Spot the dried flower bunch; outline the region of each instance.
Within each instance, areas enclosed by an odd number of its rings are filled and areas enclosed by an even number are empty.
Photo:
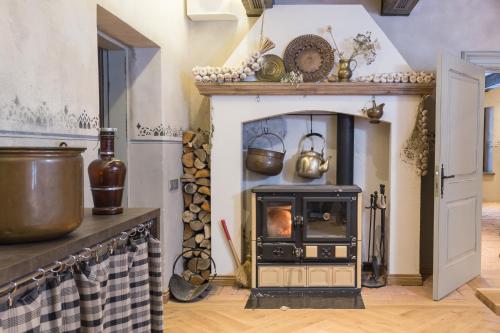
[[[351,60],[359,56],[363,57],[368,65],[372,64],[375,61],[377,54],[376,50],[380,49],[380,46],[378,40],[372,36],[372,32],[368,31],[365,34],[359,33],[352,40],[352,44],[353,50],[352,54],[348,57],[345,56],[344,52],[339,49],[337,45],[333,36],[333,31],[331,26],[327,26],[327,30],[330,34],[335,48],[334,52],[337,52],[340,59],[347,60]]]
[[[288,83],[292,85],[297,85],[303,82],[303,76],[301,72],[300,71],[298,72],[291,71],[291,72],[285,74],[283,78],[281,79],[281,83]]]
[[[429,161],[429,157],[431,149],[433,137],[430,132],[428,125],[428,112],[424,107],[425,100],[430,96],[423,96],[419,105],[414,128],[412,134],[405,144],[402,151],[402,160],[411,164],[415,163],[418,176],[424,176],[428,174]]]
[[[353,52],[349,58],[350,59],[354,59],[355,57],[362,56],[365,60],[368,66],[375,61],[377,54],[376,50],[379,49],[378,39],[372,37],[372,33],[368,31],[364,34],[358,33],[353,39]]]

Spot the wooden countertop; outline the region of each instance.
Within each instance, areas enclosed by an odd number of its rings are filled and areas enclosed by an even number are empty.
[[[31,273],[42,267],[49,265],[58,260],[63,259],[70,255],[78,252],[86,247],[90,247],[113,237],[142,223],[155,219],[159,222],[160,210],[151,208],[129,208],[124,210],[123,214],[109,216],[101,215],[92,215],[91,209],[85,209],[85,214],[84,219],[80,227],[68,235],[55,240],[41,242],[9,245],[0,245],[0,286]],[[157,233],[159,231],[159,226],[157,222],[154,227]]]

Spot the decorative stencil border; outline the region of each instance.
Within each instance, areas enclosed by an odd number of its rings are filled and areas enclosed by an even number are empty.
[[[137,137],[162,137],[181,138],[183,130],[182,127],[177,127],[169,125],[166,125],[162,123],[154,127],[150,127],[144,126],[139,123],[138,122],[136,126],[137,130]]]
[[[88,113],[86,110],[79,112],[71,112],[66,104],[62,110],[55,111],[50,109],[47,102],[43,101],[40,105],[34,108],[22,104],[17,96],[14,99],[0,106],[0,124],[3,129],[22,131],[48,131],[53,132],[59,130],[63,131],[86,130],[91,130],[99,128],[99,117]]]

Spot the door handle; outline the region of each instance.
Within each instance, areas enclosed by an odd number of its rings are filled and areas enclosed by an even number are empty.
[[[444,192],[444,180],[446,179],[450,179],[455,178],[455,175],[451,175],[445,176],[444,171],[444,167],[442,163],[441,170],[441,198],[443,198]]]

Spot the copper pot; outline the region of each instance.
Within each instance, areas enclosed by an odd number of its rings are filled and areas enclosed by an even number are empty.
[[[17,243],[53,239],[71,232],[81,224],[83,217],[83,159],[81,154],[86,148],[18,147],[0,147],[0,243]]]
[[[272,176],[279,174],[282,170],[283,166],[283,162],[286,152],[283,140],[277,134],[271,133],[266,132],[255,137],[249,142],[246,158],[245,164],[247,169],[261,174]],[[280,141],[282,145],[283,152],[276,151],[258,148],[253,148],[252,146],[255,140],[266,135],[276,136]]]

